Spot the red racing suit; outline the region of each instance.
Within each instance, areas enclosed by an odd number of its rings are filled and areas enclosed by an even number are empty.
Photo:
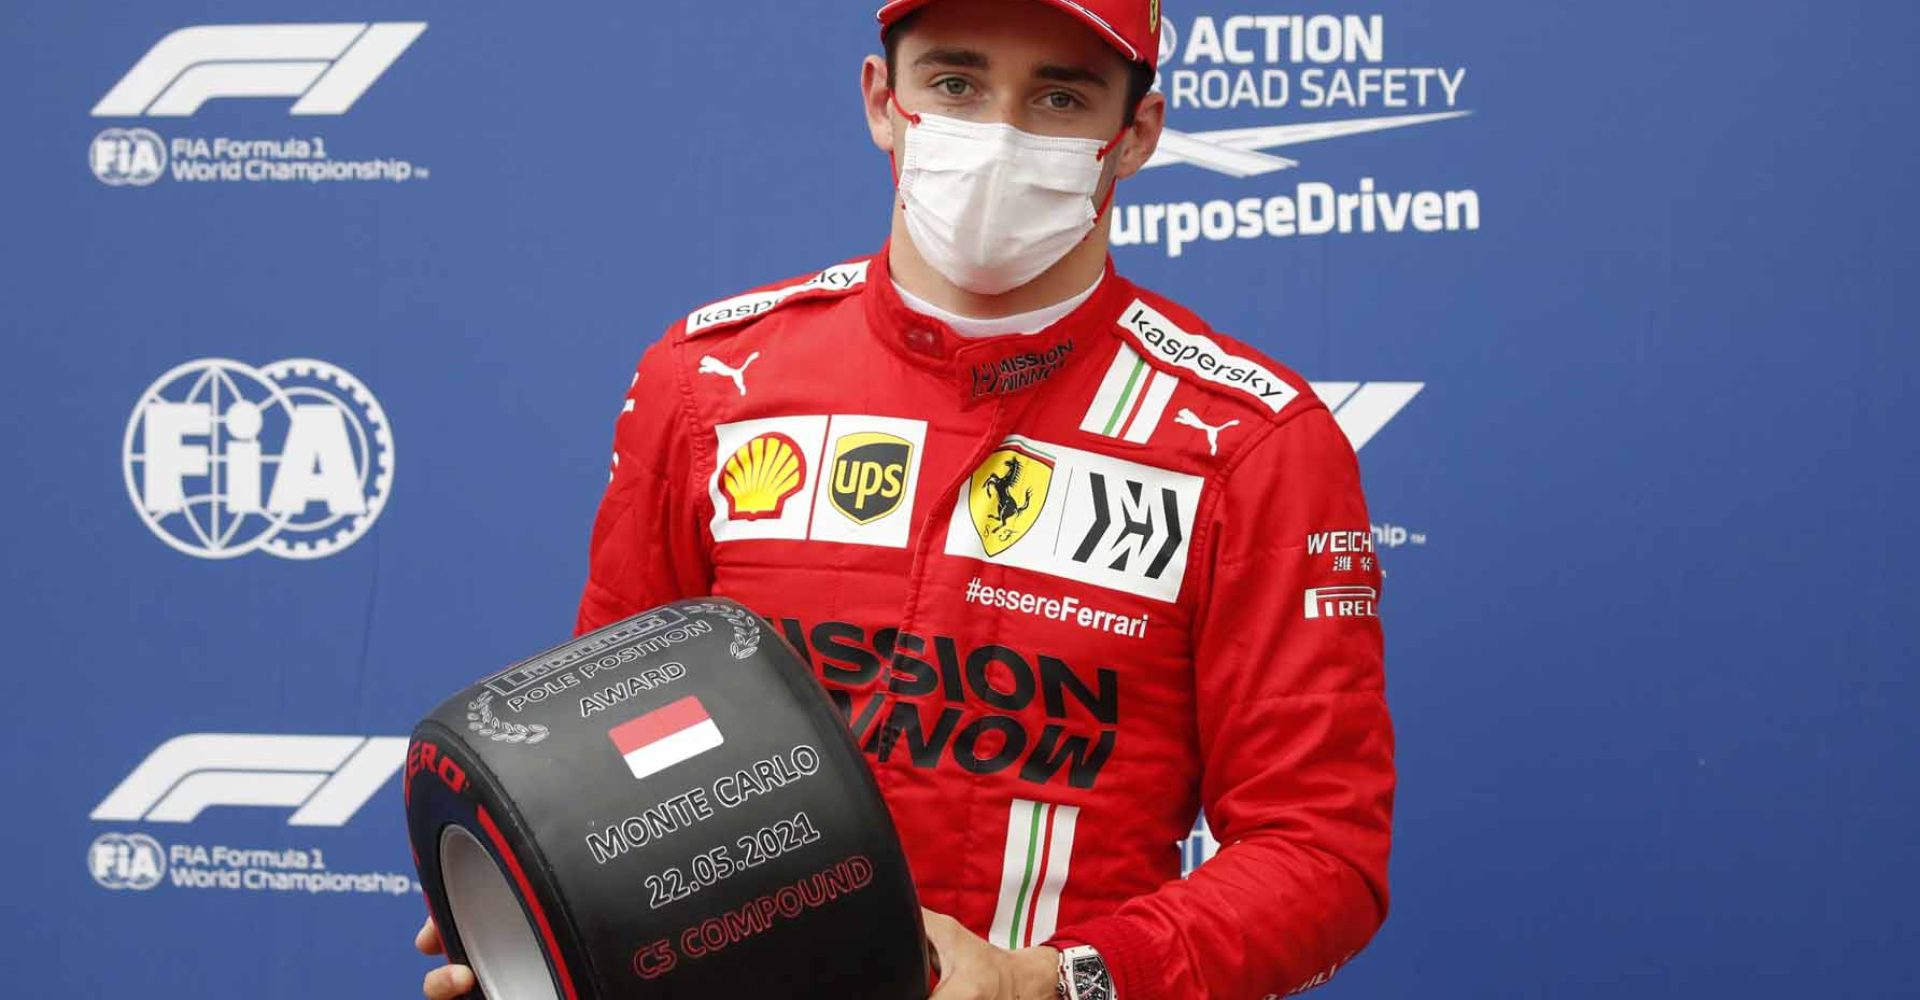
[[[902,303],[881,252],[697,309],[643,354],[616,431],[615,467],[596,521],[578,628],[584,632],[681,596],[724,594],[761,613],[803,654],[866,748],[903,838],[922,901],[1001,947],[1085,942],[1108,962],[1120,1000],[1257,998],[1320,983],[1367,942],[1385,916],[1394,767],[1376,605],[1381,582],[1354,453],[1328,411],[1299,377],[1112,271],[1071,314],[1039,333],[968,340]],[[1220,852],[1183,881],[1178,848],[1203,805]]]

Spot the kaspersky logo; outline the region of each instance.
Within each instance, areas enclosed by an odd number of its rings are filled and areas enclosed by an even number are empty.
[[[1303,161],[1273,151],[1346,137],[1429,125],[1466,117],[1466,68],[1440,65],[1395,65],[1388,52],[1418,47],[1392,35],[1383,15],[1199,14],[1186,22],[1184,33],[1171,19],[1162,27],[1158,89],[1167,97],[1170,123],[1148,168],[1183,165],[1238,179],[1268,178],[1299,170]],[[1160,245],[1171,258],[1198,242],[1305,236],[1457,232],[1480,228],[1479,196],[1471,189],[1398,189],[1372,175],[1344,183],[1305,179],[1279,191],[1215,200],[1116,205],[1112,220],[1114,245]],[[1233,112],[1239,121],[1250,111],[1294,120],[1230,128],[1192,128],[1212,117]]]

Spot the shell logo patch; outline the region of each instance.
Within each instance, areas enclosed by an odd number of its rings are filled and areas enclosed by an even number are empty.
[[[729,515],[734,520],[755,520],[780,517],[787,500],[802,489],[806,482],[807,464],[800,446],[783,433],[771,432],[756,436],[738,448],[727,460],[720,477],[720,488],[728,503]]]

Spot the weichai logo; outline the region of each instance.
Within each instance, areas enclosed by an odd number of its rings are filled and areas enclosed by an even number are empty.
[[[1103,667],[1078,671],[1063,658],[988,643],[964,649],[950,636],[927,637],[889,627],[871,631],[847,622],[827,621],[809,626],[794,618],[769,619],[807,659],[865,751],[882,763],[902,754],[913,767],[934,768],[950,763],[977,775],[1011,772],[1021,780],[1042,785],[1062,780],[1074,788],[1092,788],[1112,753],[1117,733],[1119,696],[1117,671]],[[976,710],[962,712],[970,698]]]

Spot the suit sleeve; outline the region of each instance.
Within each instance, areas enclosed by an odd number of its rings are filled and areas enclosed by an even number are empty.
[[[711,577],[704,497],[694,490],[694,447],[688,399],[674,364],[673,338],[677,328],[643,354],[616,425],[612,473],[594,523],[589,558],[589,573],[578,612],[575,634],[584,633],[674,599],[710,593]]]
[[[1211,576],[1195,638],[1198,729],[1203,762],[1202,803],[1221,851],[1189,877],[1126,903],[1114,914],[1060,933],[1060,939],[1096,946],[1112,971],[1119,1000],[1238,1000],[1293,993],[1324,981],[1366,944],[1385,918],[1394,769],[1391,724],[1384,696],[1382,635],[1372,599],[1381,584],[1355,458],[1345,437],[1324,407],[1315,407],[1274,428],[1237,461],[1206,522]]]

